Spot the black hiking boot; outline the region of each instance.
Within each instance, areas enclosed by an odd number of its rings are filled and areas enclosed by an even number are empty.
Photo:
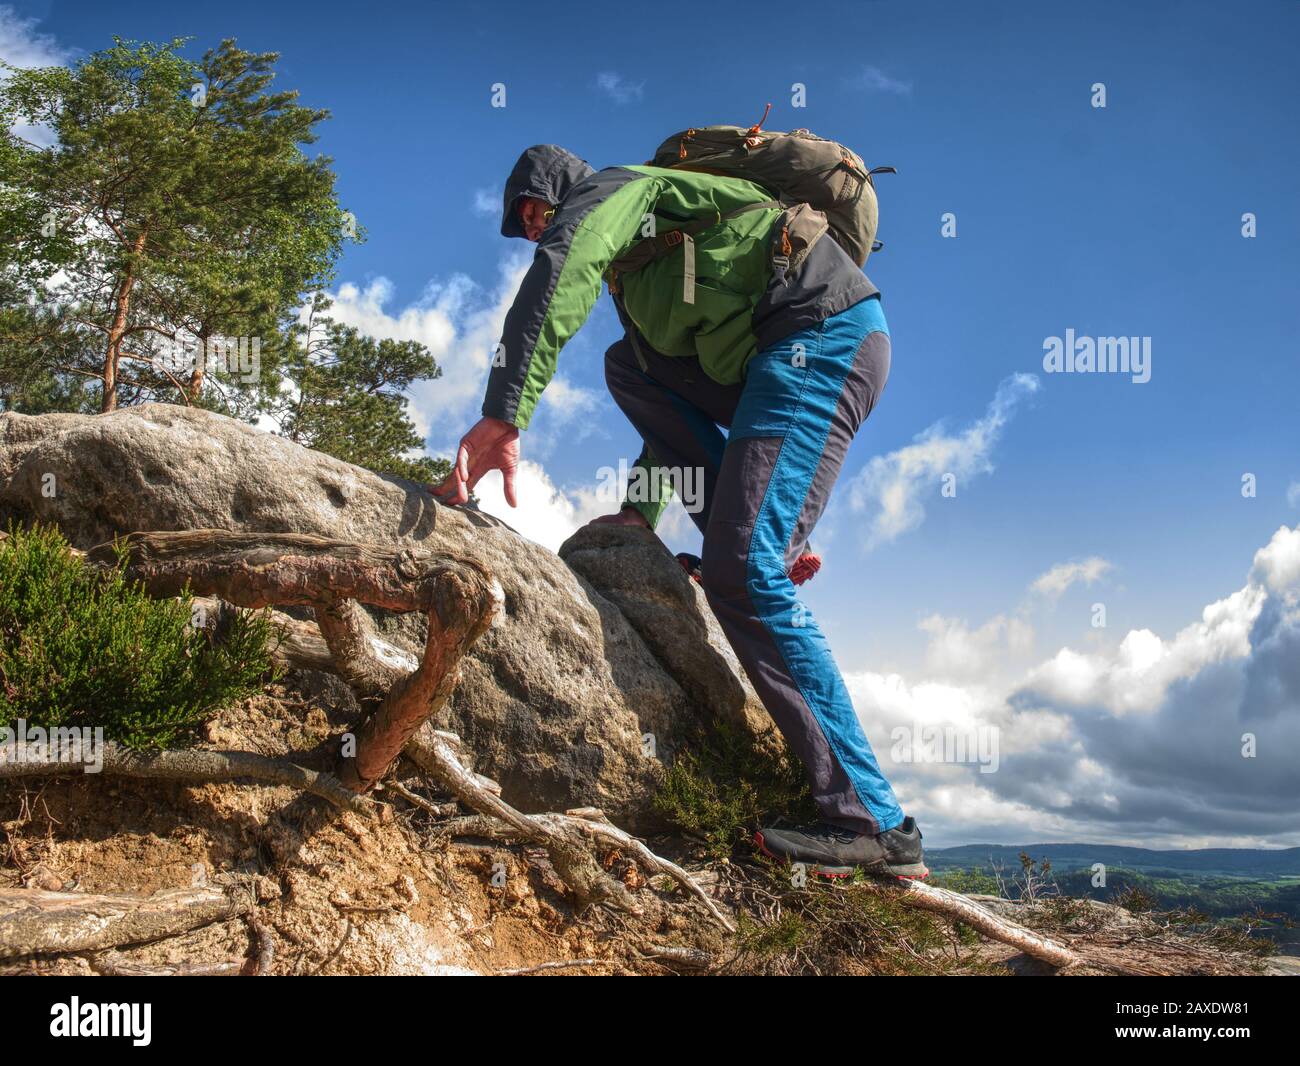
[[[701,582],[702,566],[702,561],[700,557],[689,553],[682,552],[676,555],[676,559],[690,578],[696,582]]]
[[[829,877],[848,877],[857,869],[876,875],[922,880],[930,873],[924,862],[921,833],[912,817],[907,817],[900,826],[878,835],[862,834],[823,822],[795,828],[763,828],[755,834],[755,844],[767,855],[781,860],[808,864],[816,874]]]

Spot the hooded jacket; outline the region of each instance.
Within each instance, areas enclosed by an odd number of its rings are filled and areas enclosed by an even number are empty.
[[[861,270],[832,239],[819,239],[795,273],[781,278],[772,268],[774,224],[783,212],[778,205],[739,210],[772,201],[766,189],[742,179],[644,166],[624,166],[595,171],[575,155],[555,145],[537,145],[523,152],[505,186],[501,232],[506,236],[524,236],[517,212],[518,198],[530,195],[557,206],[506,319],[501,342],[493,359],[482,414],[527,428],[541,393],[555,373],[559,351],[589,317],[609,266],[650,233],[664,234],[700,219],[718,217],[720,221],[695,235],[693,301],[686,300],[687,260],[681,248],[621,278],[619,313],[630,333],[666,356],[697,356],[704,374],[725,385],[740,382],[749,359],[761,348],[819,322],[878,292]]]

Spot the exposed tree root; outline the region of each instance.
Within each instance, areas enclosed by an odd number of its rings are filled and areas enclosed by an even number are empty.
[[[90,960],[91,969],[99,974],[107,976],[241,976],[245,965],[242,960],[229,960],[213,963],[169,963],[139,964],[111,954]]]
[[[289,761],[242,751],[168,750],[149,754],[132,752],[110,743],[103,746],[102,773],[114,776],[200,783],[219,781],[251,780],[262,784],[291,786],[327,800],[337,806],[367,818],[383,818],[383,806],[346,788],[333,775],[303,767]],[[0,761],[0,780],[29,776],[67,776],[86,773],[85,763],[28,759],[20,762]]]
[[[456,737],[434,731],[429,721],[445,705],[459,679],[462,656],[492,622],[504,602],[501,587],[481,563],[451,555],[290,534],[255,534],[201,530],[175,533],[135,533],[126,538],[128,576],[143,582],[155,596],[174,596],[186,589],[251,610],[288,604],[312,606],[318,626],[276,614],[285,634],[278,651],[282,661],[336,674],[347,683],[368,715],[355,734],[355,757],[340,760],[339,777],[345,787],[359,794],[375,785],[402,750],[467,806],[501,824],[488,834],[545,846],[557,873],[584,905],[600,902],[637,914],[642,909],[628,888],[603,870],[596,853],[617,847],[636,860],[648,876],[669,876],[702,903],[712,919],[731,930],[731,923],[683,869],[653,854],[642,842],[607,822],[598,810],[525,815],[500,799],[500,786],[463,766]],[[402,612],[420,611],[428,613],[428,639],[418,664],[377,638],[362,604]],[[91,563],[113,563],[117,553],[106,544],[87,553]],[[224,607],[207,600],[219,623]]]
[[[158,596],[176,596],[187,588],[204,595],[215,595],[245,609],[290,605],[311,606],[337,672],[371,712],[355,734],[355,752],[340,760],[339,777],[350,789],[363,793],[381,778],[415,730],[445,704],[459,678],[462,656],[493,620],[505,600],[501,588],[481,562],[445,553],[341,541],[305,535],[240,533],[223,530],[198,530],[179,532],[134,533],[124,539],[128,552],[127,573]],[[428,614],[428,635],[424,655],[413,671],[406,662],[386,657],[375,641],[362,604],[398,612],[420,612]],[[110,565],[117,555],[112,545],[102,545],[87,554],[91,562]],[[310,643],[308,632],[300,625],[292,628],[296,643]]]
[[[408,743],[404,753],[470,808],[484,817],[472,820],[462,819],[452,828],[485,836],[534,843],[545,848],[558,874],[583,903],[603,902],[635,914],[643,910],[625,886],[610,876],[596,859],[597,850],[617,847],[629,853],[649,876],[666,875],[701,902],[711,918],[728,930],[735,930],[733,924],[685,870],[651,852],[642,842],[605,820],[601,812],[587,807],[567,813],[522,814],[482,785],[481,779],[462,766],[450,735],[425,726]]]
[[[245,971],[254,976],[265,976],[269,975],[274,962],[274,939],[269,927],[257,919],[256,915],[250,914],[247,919],[249,927],[254,937],[254,941],[257,947],[257,955],[251,968],[245,967]]]
[[[24,889],[0,889],[0,959],[42,954],[64,954],[100,950],[172,937],[202,926],[248,913],[256,903],[253,893],[247,890],[204,887],[161,891],[151,895],[71,893]]]
[[[497,970],[494,976],[518,976],[565,969],[618,965],[617,963],[593,958],[570,960],[558,960],[521,968]]]
[[[1026,954],[1060,968],[1076,966],[1084,963],[1084,958],[1071,949],[1051,939],[985,909],[962,894],[918,881],[913,880],[899,882],[903,903],[942,915],[970,926],[989,938],[1015,947]]]

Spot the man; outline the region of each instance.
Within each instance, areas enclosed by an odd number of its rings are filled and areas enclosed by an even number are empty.
[[[763,828],[755,840],[768,853],[834,876],[859,868],[906,877],[926,876],[919,829],[903,813],[871,750],[824,637],[796,598],[789,570],[805,553],[809,534],[823,511],[851,440],[874,407],[888,375],[891,349],[878,291],[833,239],[820,239],[792,273],[773,269],[782,208],[759,186],[741,179],[645,166],[612,167],[598,172],[561,147],[540,144],[522,153],[506,184],[501,232],[538,243],[535,259],[509,312],[490,374],[481,419],[461,440],[453,471],[434,491],[444,503],[459,505],[487,471],[502,470],[507,503],[515,507],[514,475],[520,456],[519,438],[555,369],[558,352],[586,320],[607,277],[628,335],[606,352],[606,376],[611,392],[645,442],[638,463],[661,488],[648,499],[628,499],[618,513],[596,521],[655,527],[670,497],[671,471],[702,470],[703,506],[692,516],[704,535],[700,579],[712,609],[767,709],[808,772],[821,821],[798,829]],[[663,236],[663,253],[627,273],[615,266],[651,232]],[[716,219],[708,228],[690,227],[700,219]]]

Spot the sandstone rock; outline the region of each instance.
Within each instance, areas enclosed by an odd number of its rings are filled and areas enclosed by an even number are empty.
[[[657,539],[631,529],[577,535],[564,548],[574,567],[482,512],[442,507],[416,483],[376,475],[219,414],[171,405],[146,405],[103,415],[0,415],[0,528],[11,518],[56,523],[73,544],[85,549],[131,531],[219,528],[260,532],[295,532],[382,543],[403,543],[472,555],[493,569],[505,592],[504,617],[476,646],[442,726],[461,733],[479,771],[501,782],[506,799],[527,811],[595,805],[632,829],[655,824],[649,801],[664,768],[696,724],[722,715],[758,731],[770,726],[701,597]],[[419,648],[418,619],[380,619],[389,639]],[[654,734],[657,759],[643,755],[642,735]]]
[[[656,656],[692,698],[714,718],[731,723],[753,735],[775,738],[775,726],[744,674],[699,585],[690,579],[671,553],[653,533],[643,528],[592,524],[576,531],[559,549],[560,558],[589,581],[601,595],[615,604]]]

